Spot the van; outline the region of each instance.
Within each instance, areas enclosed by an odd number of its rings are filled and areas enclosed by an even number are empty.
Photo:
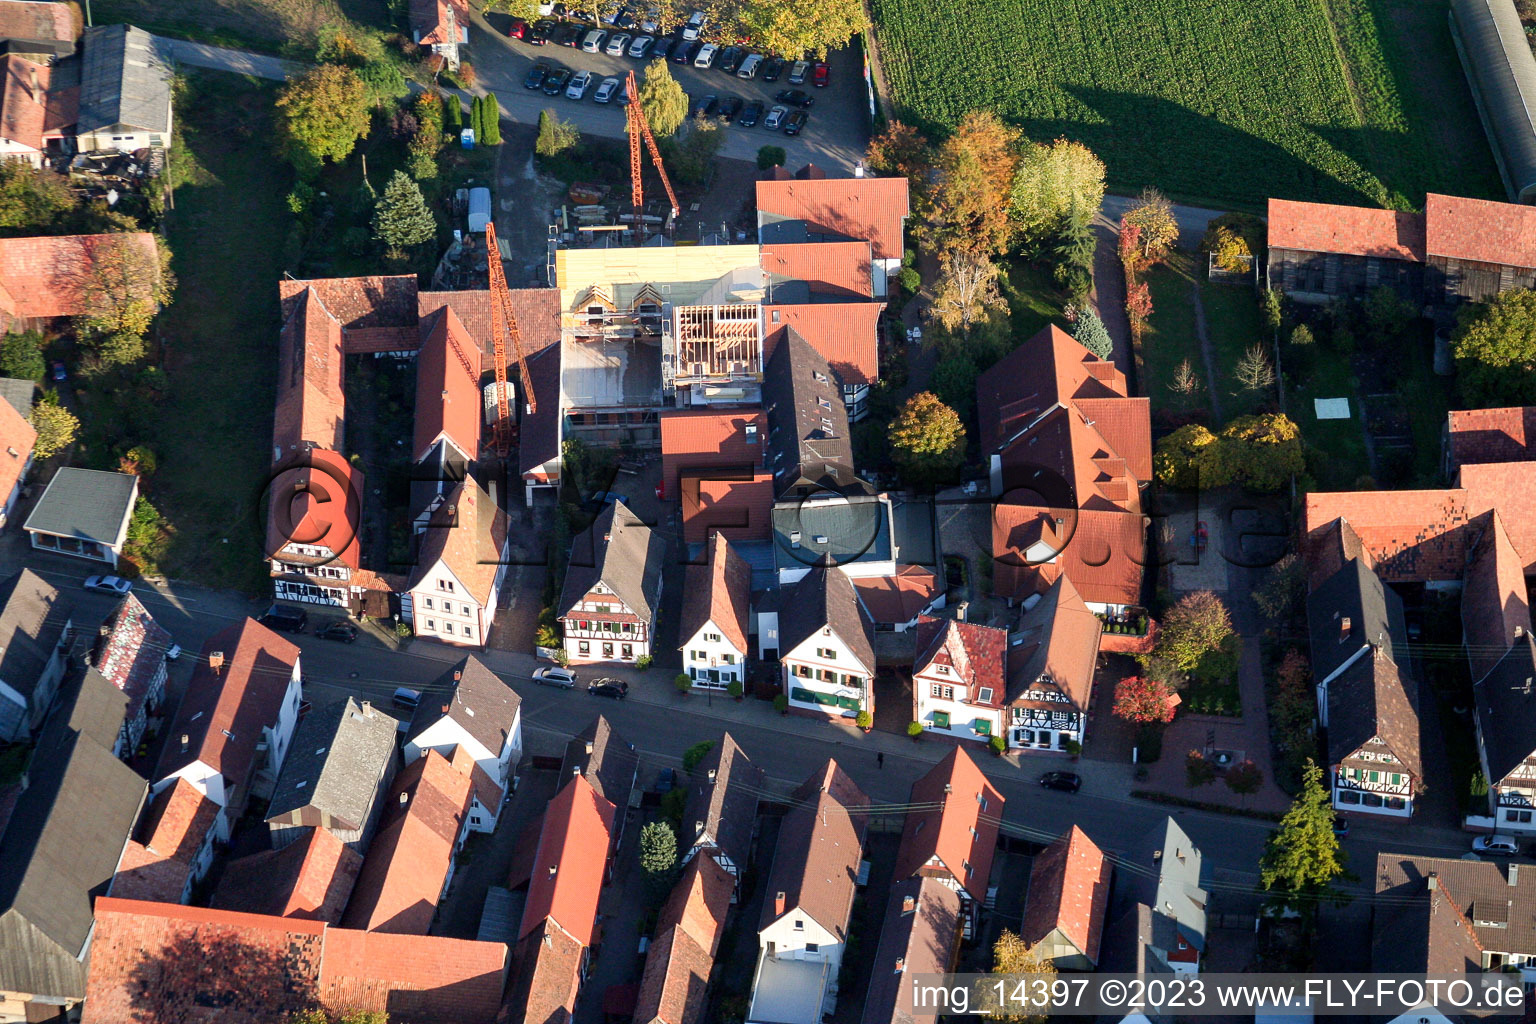
[[[292,633],[303,633],[307,625],[307,614],[304,610],[286,607],[274,603],[257,621],[261,624],[275,630]]]
[[[392,703],[398,709],[413,711],[418,708],[422,698],[421,691],[405,687],[399,687],[393,692]]]
[[[755,78],[763,62],[763,57],[758,54],[750,54],[742,63],[737,73],[737,77],[741,79],[751,79]]]

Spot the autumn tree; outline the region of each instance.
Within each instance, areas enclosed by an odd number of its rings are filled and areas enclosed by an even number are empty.
[[[375,208],[372,220],[373,233],[395,259],[400,257],[405,251],[422,244],[434,237],[437,228],[431,212],[427,209],[420,187],[403,171],[397,170]]]
[[[922,392],[911,397],[890,424],[888,435],[893,459],[914,479],[927,483],[936,482],[953,473],[965,460],[965,430],[958,415],[931,392]]]
[[[1101,359],[1110,359],[1113,353],[1113,342],[1107,329],[1097,314],[1091,309],[1085,307],[1078,310],[1076,321],[1073,325],[1073,338]]]
[[[81,424],[75,415],[55,402],[43,401],[34,406],[31,412],[31,424],[38,434],[33,448],[36,459],[47,459],[68,447],[75,440]]]
[[[1309,758],[1302,773],[1302,790],[1280,822],[1279,828],[1269,836],[1260,864],[1261,887],[1269,893],[1271,904],[1300,913],[1305,922],[1314,921],[1320,903],[1325,900],[1339,901],[1340,895],[1331,884],[1345,871],[1338,840],[1333,830],[1333,812],[1330,795],[1324,783],[1323,770]]]
[[[1314,335],[1311,329],[1305,324],[1299,324],[1292,331],[1290,338],[1290,344],[1294,346],[1305,347],[1313,345],[1315,341]]]
[[[939,148],[935,158],[935,182],[928,192],[928,212],[922,231],[940,255],[953,251],[974,251],[989,255],[1000,255],[1008,250],[1014,231],[1009,214],[1012,183],[1017,160],[1014,148],[1018,134],[990,111],[973,111],[965,116],[950,137]]]
[[[638,90],[638,101],[654,136],[659,140],[672,137],[688,118],[689,102],[687,94],[673,76],[666,59],[660,58],[651,63],[646,69]]]
[[[858,0],[743,0],[736,12],[742,36],[752,39],[754,47],[772,53],[813,55],[822,60],[829,50],[841,48],[866,25],[862,3]]]
[[[1039,242],[1063,232],[1071,224],[1087,226],[1099,212],[1105,191],[1105,164],[1082,143],[1060,138],[1052,143],[1027,143],[1019,160],[1010,194],[1013,217],[1020,234],[1026,241]]]
[[[1264,777],[1262,771],[1252,759],[1246,759],[1226,770],[1225,783],[1232,792],[1244,797],[1258,791],[1262,785]]]
[[[293,163],[301,177],[311,178],[318,174],[325,161],[340,162],[348,157],[359,139],[367,136],[370,125],[370,100],[367,86],[353,69],[337,64],[323,64],[289,81],[276,99],[276,128],[280,152]]]
[[[171,301],[175,280],[170,268],[171,253],[158,237],[147,238],[142,235],[119,234],[81,240],[79,264],[72,270],[80,299],[81,312],[75,319],[81,334],[146,334],[157,311]]]
[[[352,1009],[333,1014],[319,1008],[312,1008],[289,1016],[285,1024],[388,1024],[388,1014],[383,1011],[375,1011]]]
[[[1115,687],[1114,715],[1128,721],[1140,724],[1172,722],[1175,714],[1174,694],[1164,683],[1140,676],[1130,676],[1121,679]]]
[[[412,177],[419,181],[434,178],[438,172],[437,155],[442,146],[443,134],[443,102],[436,93],[428,91],[419,95],[414,106],[417,125],[408,147],[408,164]]]
[[[1197,788],[1214,781],[1217,773],[1216,766],[1212,764],[1202,751],[1192,749],[1187,753],[1185,763],[1187,784],[1191,788]]]
[[[890,120],[882,131],[871,139],[866,152],[866,162],[870,168],[883,175],[906,177],[910,184],[910,192],[914,199],[921,195],[926,185],[926,175],[932,164],[933,154],[927,136],[916,128],[899,120]]]
[[[1179,230],[1170,202],[1156,188],[1146,188],[1140,195],[1135,204],[1124,214],[1122,223],[1137,228],[1137,245],[1140,256],[1144,263],[1155,263],[1166,257],[1178,240]]]
[[[1143,281],[1132,284],[1128,289],[1125,309],[1133,330],[1139,334],[1154,311],[1148,284]]]
[[[1032,992],[1034,985],[1042,983],[1048,988],[1056,973],[1056,969],[1052,961],[1039,955],[1013,931],[1004,928],[994,943],[992,973],[1002,975],[1034,976],[1029,981]],[[1049,1016],[1044,1010],[1034,1013],[1022,1013],[1012,1007],[991,1005],[982,1007],[990,1019],[1015,1024],[1045,1024]],[[995,997],[995,989],[983,984],[981,994],[983,998]]]
[[[1464,305],[1452,340],[1460,390],[1472,408],[1536,404],[1536,290],[1512,289],[1497,296],[1489,303]]]
[[[1267,353],[1261,344],[1254,344],[1247,349],[1234,368],[1234,380],[1242,391],[1263,391],[1273,386],[1276,378],[1274,368]]]
[[[933,312],[941,324],[949,331],[959,330],[968,335],[972,327],[989,309],[1006,307],[1006,302],[998,286],[999,267],[983,252],[971,249],[942,251],[939,260],[939,273],[934,286]]]
[[[1215,264],[1219,269],[1236,274],[1246,273],[1250,268],[1253,254],[1247,241],[1228,227],[1218,227],[1203,241],[1202,249],[1212,257]]]
[[[1190,360],[1186,357],[1175,370],[1172,380],[1168,387],[1177,394],[1188,397],[1195,395],[1202,385],[1198,375],[1194,369]]]
[[[52,226],[75,207],[75,199],[65,178],[46,169],[35,168],[20,160],[6,160],[0,163],[0,228],[9,232],[23,229],[37,233],[52,233],[58,230]]]
[[[1305,448],[1299,427],[1284,414],[1275,413],[1239,417],[1229,422],[1221,432],[1221,457],[1228,465],[1232,480],[1253,491],[1271,493],[1278,490],[1293,477],[1305,470]]]
[[[1220,486],[1228,480],[1228,474],[1220,459],[1219,438],[1202,424],[1188,424],[1173,431],[1158,442],[1153,457],[1153,471],[1157,479],[1164,484],[1183,490]]]
[[[1234,631],[1229,611],[1219,597],[1211,591],[1195,591],[1185,595],[1164,615],[1156,647],[1156,653],[1186,671],[1194,669],[1205,655],[1221,648]]]

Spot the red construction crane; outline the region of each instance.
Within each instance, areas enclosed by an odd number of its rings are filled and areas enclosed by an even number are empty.
[[[671,204],[672,216],[676,217],[680,211],[679,204],[664,168],[657,145],[639,102],[638,87],[634,73],[632,69],[628,72],[625,89],[629,102],[626,108],[628,127],[635,226],[637,235],[643,235],[643,206],[641,144],[642,137],[649,151]]]
[[[511,304],[493,223],[488,222],[485,229],[490,288],[492,294],[491,315],[497,390],[497,416],[493,430],[493,448],[498,457],[509,455],[513,425],[507,394],[507,355],[503,337],[510,337],[518,365],[524,401],[530,414],[536,412],[536,398],[532,388],[519,328]]]

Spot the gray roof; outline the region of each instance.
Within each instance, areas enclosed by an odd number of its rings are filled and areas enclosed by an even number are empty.
[[[85,538],[109,545],[116,544],[125,533],[132,509],[137,477],[128,474],[66,467],[58,470],[26,521],[24,529],[62,536]]]
[[[706,833],[713,837],[715,845],[738,866],[744,866],[749,859],[758,806],[758,794],[763,784],[764,771],[753,763],[728,731],[692,772],[683,815],[681,848],[690,849]]]
[[[1453,859],[1380,852],[1376,862],[1375,906],[1405,905],[1424,891],[1426,879],[1432,875],[1471,926],[1484,951],[1536,955],[1536,870],[1528,863],[1502,863],[1473,859]],[[1433,973],[1443,973],[1438,964]]]
[[[30,696],[70,618],[70,602],[54,587],[28,569],[22,569],[0,583],[0,680],[24,696]]]
[[[622,810],[628,807],[640,760],[634,746],[617,733],[605,716],[599,715],[567,744],[561,766],[559,785],[563,785],[574,773],[583,775],[599,795]]]
[[[170,133],[170,116],[172,71],[155,38],[141,29],[119,24],[87,28],[83,42],[83,60],[77,129],[82,134],[111,129],[119,125],[154,133]]]
[[[4,399],[25,419],[30,420],[36,384],[30,380],[0,377],[0,399]]]
[[[1475,715],[1490,783],[1496,785],[1536,752],[1536,656],[1536,639],[1527,634],[1515,641],[1496,666],[1474,685]]]
[[[1307,598],[1308,621],[1311,644],[1313,674],[1319,680],[1328,677],[1367,644],[1377,644],[1386,656],[1406,666],[1408,662],[1406,624],[1401,599],[1360,558],[1352,558],[1339,570],[1318,585]],[[1344,631],[1345,619],[1349,619],[1348,632]]]
[[[496,675],[477,657],[470,655],[445,672],[426,688],[424,697],[412,717],[407,736],[412,740],[443,717],[449,717],[494,754],[500,755],[508,736],[517,725],[521,698],[510,685]],[[451,695],[446,702],[438,694]]]
[[[1536,190],[1536,79],[1536,59],[1532,53],[1513,0],[1451,0],[1451,26],[1463,66],[1511,201],[1525,203]]]
[[[361,830],[367,823],[384,776],[395,756],[397,720],[370,706],[364,706],[350,697],[313,709],[299,724],[275,784],[267,821],[309,805],[335,819],[334,827],[351,831]]]
[[[27,788],[20,794],[0,841],[0,990],[76,998],[84,997],[85,968],[78,960],[93,925],[93,898],[106,894],[146,792],[146,782],[113,755],[109,744],[116,739],[127,698],[100,674],[87,670],[70,673],[61,689],[60,703],[44,727],[30,764]]]
[[[1416,876],[1393,888],[1393,898],[1380,900],[1374,905],[1371,968],[1378,973],[1457,975],[1481,972],[1482,950],[1471,925],[1437,878],[1432,881],[1426,876]],[[1378,858],[1390,864],[1393,854],[1379,854]],[[1390,881],[1392,873],[1389,866],[1380,876]]]
[[[910,1010],[911,999],[901,992],[904,979],[915,973],[947,973],[952,969],[961,936],[961,908],[959,894],[935,878],[905,878],[891,886],[863,1012],[861,1024],[914,1024],[937,1021],[937,1015]],[[905,900],[912,899],[912,909],[907,910]]]
[[[859,562],[890,561],[893,557],[890,504],[876,495],[853,494],[845,498],[822,492],[818,497],[777,502],[772,513],[775,561],[780,569],[818,565],[829,555],[837,566]]]
[[[907,496],[892,500],[892,539],[901,562],[937,568],[941,561],[936,500],[926,496]]]
[[[787,492],[825,489],[840,492],[869,489],[855,475],[847,413],[839,382],[825,358],[791,326],[765,366],[761,395],[769,424],[768,444],[765,454],[768,469],[773,472],[775,496],[783,497]]]
[[[653,618],[659,598],[662,579],[663,541],[620,501],[615,501],[604,508],[592,525],[575,538],[559,607],[560,614],[565,614],[600,581],[635,614],[648,622]]]
[[[1153,935],[1154,944],[1162,950],[1174,948],[1167,941],[1174,929],[1194,948],[1202,951],[1205,945],[1207,892],[1200,887],[1202,853],[1172,817],[1168,817],[1162,826],[1145,833],[1131,849],[1117,873],[1134,899],[1154,909]]]
[[[876,666],[873,648],[873,626],[858,600],[849,577],[839,568],[818,566],[784,592],[780,611],[781,657],[809,637],[828,626],[851,650],[868,672],[873,673]]]

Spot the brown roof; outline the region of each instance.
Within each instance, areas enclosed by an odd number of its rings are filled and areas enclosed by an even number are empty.
[[[1426,251],[1427,255],[1526,268],[1536,267],[1536,211],[1524,205],[1428,193],[1423,218]]]
[[[1425,880],[1433,875],[1455,906],[1464,914],[1483,950],[1536,956],[1536,873],[1515,865],[1475,859],[1453,859],[1384,852],[1378,854],[1375,875],[1376,905],[1408,902],[1424,890]]]
[[[13,53],[0,58],[0,137],[39,151],[43,148],[48,93],[52,70],[48,65],[37,63]]]
[[[562,616],[573,614],[573,609],[600,582],[626,606],[628,611],[646,621],[654,616],[662,582],[663,541],[620,500],[607,505],[590,526],[573,540],[569,566],[556,612]]]
[[[284,319],[290,314],[293,301],[307,289],[313,289],[325,306],[341,324],[344,330],[379,328],[410,328],[413,332],[418,325],[417,306],[417,274],[390,276],[372,276],[302,280],[284,278],[279,281],[279,292]]]
[[[1367,654],[1333,679],[1328,688],[1328,758],[1334,765],[1346,761],[1357,764],[1380,762],[1380,753],[1391,753],[1416,780],[1422,779],[1422,762],[1420,754],[1420,726],[1417,702],[1418,684],[1385,654]]]
[[[536,401],[536,411],[528,415],[526,403],[523,407],[518,442],[518,471],[529,479],[547,481],[559,471],[548,466],[561,458],[561,428],[563,417],[560,398],[561,345],[554,344],[527,359],[528,372]]]
[[[749,653],[748,639],[751,586],[751,568],[722,535],[716,532],[707,545],[705,565],[688,565],[686,572],[679,636],[685,646],[707,624],[711,624],[740,652]]]
[[[1034,946],[1056,929],[1093,963],[1098,961],[1112,870],[1110,863],[1081,829],[1074,825],[1036,857],[1029,881],[1020,934],[1026,944]]]
[[[599,797],[618,807],[627,808],[636,782],[640,758],[633,744],[624,739],[612,726],[606,716],[599,714],[567,743],[560,767],[560,780],[577,775],[584,777]]]
[[[1448,414],[1448,448],[1452,473],[1464,464],[1524,461],[1536,459],[1536,406],[1467,410],[1451,410]]]
[[[858,178],[771,180],[759,180],[755,188],[760,222],[791,221],[802,222],[809,236],[863,240],[871,243],[874,258],[901,259],[903,252],[903,224],[909,211],[908,180],[903,177],[878,178]]]
[[[873,674],[876,664],[873,647],[873,624],[859,602],[847,573],[837,566],[817,565],[796,583],[781,590],[780,627],[781,656],[788,654],[809,638],[819,635],[823,629],[830,628],[868,673]]]
[[[326,309],[316,289],[308,288],[295,297],[279,336],[277,391],[273,433],[274,463],[293,456],[310,444],[340,451],[344,443],[344,363],[340,322]]]
[[[688,864],[658,918],[655,941],[649,949],[639,989],[634,1020],[643,1024],[695,1024],[701,1019],[707,999],[707,986],[734,888],[734,878],[709,857],[695,856]]]
[[[798,802],[782,820],[767,881],[759,931],[788,914],[805,914],[840,939],[846,936],[862,855],[862,829],[843,801],[830,789],[822,788],[811,801]],[[782,914],[776,910],[778,892],[785,895]],[[829,760],[829,772],[840,772],[835,763]]]
[[[84,1017],[87,1024],[121,1024],[129,1019],[147,1024],[264,1024],[318,1004],[329,1012],[369,1009],[412,1024],[493,1024],[498,1009],[506,968],[505,945],[425,936],[391,936],[332,928],[321,922],[104,897],[98,900]]]
[[[282,552],[282,561],[289,563],[329,564],[333,561],[356,570],[360,561],[359,535],[364,478],[362,470],[335,451],[323,448],[308,448],[295,451],[273,468],[268,488],[269,502],[267,521],[266,554],[270,557]],[[290,543],[325,547],[335,553],[334,559],[305,556],[282,550]]]
[[[767,540],[772,533],[772,511],[775,499],[773,477],[767,470],[760,469],[741,475],[740,479],[720,478],[738,475],[728,470],[708,470],[680,475],[678,494],[683,523],[684,542],[690,545],[703,544],[713,532],[733,541]]]
[[[879,319],[886,305],[880,302],[829,302],[825,303],[765,306],[764,365],[791,328],[798,332],[827,362],[845,384],[873,383],[879,376]]]
[[[129,233],[9,238],[0,239],[0,283],[16,302],[15,315],[25,318],[47,318],[75,315],[84,311],[84,287],[91,277],[93,264],[110,258],[122,247],[138,250],[137,259],[143,259],[159,274],[159,258],[154,236],[146,232]]]
[[[1527,572],[1536,571],[1536,516],[1525,514],[1525,510],[1536,507],[1536,462],[1510,462],[1466,465],[1459,471],[1459,482],[1466,495],[1467,510],[1475,517],[1491,509],[1502,509],[1509,540]]]
[[[513,315],[517,321],[525,356],[530,357],[557,343],[560,338],[560,291],[554,288],[511,288],[508,293]],[[471,337],[481,348],[481,365],[493,371],[494,341],[491,328],[491,293],[487,290],[425,291],[417,295],[418,313],[423,320],[442,305],[452,308]],[[509,368],[509,379],[516,381],[517,375],[515,354],[504,340]]]
[[[713,956],[718,949],[735,886],[735,878],[711,857],[695,856],[690,860],[660,911],[657,922],[658,930],[678,926],[698,945]]]
[[[570,1024],[581,980],[586,947],[580,940],[567,933],[553,920],[543,918],[535,929],[516,943],[512,956],[515,967],[504,1005],[504,1016],[507,1024]]]
[[[583,776],[573,776],[547,806],[540,821],[538,843],[527,881],[528,893],[518,934],[520,940],[530,937],[547,918],[585,947],[593,945],[599,897],[604,879],[616,808],[597,793]],[[509,888],[518,888],[526,880],[509,878]]]
[[[1393,491],[1387,501],[1380,491],[1307,493],[1304,500],[1304,527],[1309,547],[1315,546],[1317,536],[1338,518],[1346,521],[1382,577],[1390,582],[1460,579],[1465,562],[1466,537],[1461,528],[1475,516],[1468,508],[1465,493],[1458,489]]]
[[[1059,405],[1068,406],[1086,399],[1126,399],[1129,390],[1124,375],[1110,362],[1098,358],[1059,327],[1052,324],[1027,339],[977,380],[979,438],[984,452],[990,452],[1009,442],[1040,416]]]
[[[782,243],[761,248],[761,265],[773,288],[782,287],[785,282],[801,282],[808,286],[810,295],[826,297],[810,301],[847,300],[869,300],[873,298],[873,283],[871,267],[871,247],[867,241],[844,242]]]
[[[325,828],[305,828],[301,836],[279,850],[267,850],[231,861],[225,868],[212,899],[212,907],[225,910],[339,923],[356,882],[364,858]]]
[[[1142,515],[1129,512],[1051,508],[995,503],[992,516],[994,568],[993,594],[1017,600],[1046,591],[1060,578],[1069,578],[1085,601],[1130,606],[1139,602],[1146,545],[1146,526]],[[1023,555],[1033,543],[1043,540],[1056,555],[1054,561],[1028,562]],[[1058,534],[1057,517],[1066,520]]]
[[[277,723],[287,689],[300,655],[299,647],[252,619],[248,618],[215,634],[205,642],[171,730],[154,778],[163,779],[197,760],[220,772],[232,787],[244,788],[254,766],[257,745],[264,742],[263,729]],[[215,670],[208,665],[208,656],[216,652],[224,654],[224,667]],[[184,751],[177,737],[190,737]]]
[[[1268,243],[1270,248],[1381,257],[1422,262],[1425,258],[1425,218],[1417,213],[1338,205],[1299,202],[1270,198],[1268,208]]]
[[[944,589],[932,571],[919,565],[901,565],[894,576],[861,577],[853,580],[853,586],[862,606],[875,623],[908,623],[929,608]]]
[[[419,587],[440,561],[445,564],[483,608],[490,603],[508,532],[507,515],[471,477],[456,484],[430,519],[428,528],[421,534],[417,564],[410,579],[409,589]]]
[[[861,1020],[863,1024],[935,1024],[938,1014],[911,1010],[912,1000],[903,983],[912,974],[940,974],[952,972],[962,933],[960,898],[955,891],[932,878],[901,878],[891,886]]]
[[[23,0],[10,0],[0,4],[0,39],[66,42],[74,40],[78,33],[69,5],[61,2],[27,2]]]
[[[1477,681],[1494,667],[1517,636],[1532,630],[1529,597],[1522,563],[1510,543],[1499,511],[1493,511],[1486,519],[1466,571],[1461,602],[1461,615],[1472,680]]]
[[[937,765],[912,786],[910,801],[917,805],[930,805],[930,809],[907,813],[897,857],[894,877],[899,881],[916,876],[939,877],[950,876],[961,885],[974,901],[985,899],[1005,798],[985,777],[970,756],[957,746]]]
[[[1405,882],[1393,894],[1392,903],[1382,899],[1374,909],[1371,965],[1373,972],[1445,975],[1461,975],[1481,972],[1483,950],[1471,923],[1437,879],[1433,883],[1426,877]],[[1378,859],[1392,859],[1392,854],[1378,854]]]
[[[1039,602],[1022,613],[1008,657],[1009,681],[1007,699],[1010,705],[1031,706],[1037,703],[1023,695],[1031,689],[1053,689],[1067,697],[1079,709],[1087,712],[1103,624],[1089,609],[1069,577],[1061,576],[1044,594]]]
[[[219,807],[185,779],[178,779],[173,785],[152,796],[144,811],[134,837],[127,844],[117,873],[112,880],[112,894],[128,899],[181,902],[195,861],[218,817]]]
[[[27,417],[31,410],[16,410],[8,401],[0,400],[0,507],[12,493],[33,450],[37,435]]]
[[[727,731],[691,773],[680,832],[681,848],[685,850],[700,845],[710,845],[738,865],[745,865],[750,857],[759,798],[764,776],[762,768],[754,764],[732,736]]]
[[[446,437],[470,459],[478,458],[484,402],[480,391],[481,366],[479,349],[467,333],[452,308],[447,307],[422,323],[422,344],[417,356],[417,388],[414,445],[416,460],[421,461],[440,437]]]
[[[379,828],[369,848],[343,920],[345,927],[425,936],[432,922],[472,799],[472,760],[463,747],[456,747],[452,762],[430,749],[398,773],[390,792]]]
[[[1307,566],[1309,591],[1316,588],[1351,561],[1358,559],[1368,570],[1376,571],[1375,560],[1348,522],[1342,519],[1335,519],[1305,534],[1302,539],[1301,552]]]
[[[767,428],[766,414],[760,409],[736,409],[721,411],[706,408],[664,411],[660,417],[661,442],[665,496],[670,499],[678,496],[679,474],[683,471],[740,468],[746,476],[763,467]]]

